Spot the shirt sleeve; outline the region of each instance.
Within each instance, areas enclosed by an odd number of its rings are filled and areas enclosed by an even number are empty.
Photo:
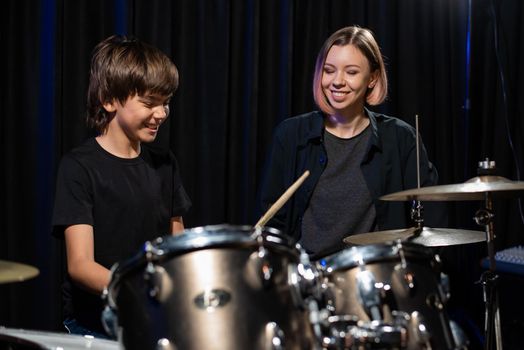
[[[91,185],[87,171],[78,161],[71,156],[67,155],[62,159],[58,170],[55,194],[54,207],[52,221],[52,233],[56,238],[64,238],[64,229],[70,225],[79,224],[86,224],[93,225],[93,217],[92,213],[93,205],[93,199]]]

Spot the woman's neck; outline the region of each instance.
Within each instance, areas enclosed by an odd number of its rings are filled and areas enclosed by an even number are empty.
[[[336,136],[342,138],[350,138],[355,136],[359,134],[368,126],[370,122],[364,110],[361,110],[361,112],[356,114],[348,115],[350,114],[340,114],[328,115],[325,120],[325,127],[327,131]]]

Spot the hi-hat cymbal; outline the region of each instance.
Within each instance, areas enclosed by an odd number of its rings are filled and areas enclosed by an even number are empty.
[[[411,200],[430,201],[456,201],[481,200],[485,200],[485,194],[489,192],[493,197],[518,197],[524,195],[524,182],[515,182],[503,177],[502,176],[480,176],[472,178],[464,183],[424,187],[416,189],[412,189],[399,192],[393,193],[380,197],[381,200],[392,201],[407,201]]]
[[[38,275],[39,271],[38,269],[29,265],[1,260],[0,261],[0,283],[20,282],[34,277]]]
[[[423,227],[422,230],[414,227],[413,228],[392,230],[371,232],[367,233],[352,235],[343,239],[344,243],[362,245],[384,243],[394,241],[399,239],[403,241],[407,241],[423,245],[429,247],[435,247],[457,245],[481,242],[486,240],[484,232],[467,230],[455,229],[435,228]]]

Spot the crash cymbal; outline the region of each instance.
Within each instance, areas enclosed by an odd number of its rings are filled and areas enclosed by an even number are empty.
[[[494,197],[519,197],[524,195],[524,182],[515,182],[503,177],[502,176],[480,176],[472,178],[464,183],[424,187],[416,189],[412,189],[399,192],[393,193],[380,197],[381,200],[390,201],[407,201],[411,200],[430,201],[456,201],[481,200],[485,200],[485,193],[489,193]]]
[[[29,265],[1,260],[0,261],[0,283],[18,282],[26,280],[34,277],[38,275],[39,271],[38,269]]]
[[[486,241],[485,233],[481,231],[476,231],[456,229],[436,228],[423,227],[422,230],[414,227],[413,228],[392,230],[371,232],[367,233],[352,235],[343,239],[344,243],[362,245],[384,243],[394,241],[399,239],[403,241],[407,241],[423,245],[429,247],[433,247],[459,245]]]

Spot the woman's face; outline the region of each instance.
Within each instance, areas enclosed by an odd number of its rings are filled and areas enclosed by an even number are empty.
[[[353,45],[347,45],[343,46],[332,46],[327,54],[322,75],[322,89],[330,104],[337,112],[342,114],[346,111],[359,110],[363,107],[366,98],[367,90],[375,84],[377,74],[370,71],[370,66],[367,59],[358,48]]]

